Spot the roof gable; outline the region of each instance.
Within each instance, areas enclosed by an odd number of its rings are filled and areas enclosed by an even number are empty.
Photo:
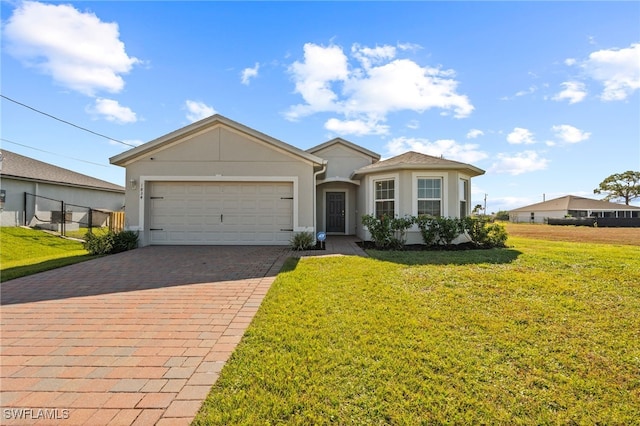
[[[133,162],[146,155],[163,150],[181,143],[190,138],[221,126],[229,129],[234,132],[240,133],[260,142],[269,147],[295,157],[318,165],[323,164],[323,160],[316,156],[307,152],[236,122],[218,114],[216,114],[172,132],[132,149],[110,158],[110,162],[115,165],[124,166]]]
[[[56,166],[2,149],[2,166],[0,169],[0,175],[3,177],[65,185],[72,186],[98,189],[102,190],[118,192],[124,192],[125,188],[121,186]]]
[[[374,161],[378,161],[381,155],[376,153],[358,145],[341,138],[335,138],[331,140],[311,148],[307,149],[307,152],[320,155],[319,153],[328,149],[336,145],[340,145],[345,147],[367,157],[371,157]]]
[[[360,168],[354,172],[354,178],[366,174],[386,171],[399,170],[422,170],[426,169],[433,170],[462,170],[468,173],[472,176],[478,176],[484,174],[484,170],[478,168],[469,164],[464,163],[424,154],[413,151],[410,151],[394,157]]]

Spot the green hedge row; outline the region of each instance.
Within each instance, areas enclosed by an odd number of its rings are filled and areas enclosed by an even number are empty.
[[[423,215],[417,217],[409,216],[402,218],[395,218],[384,215],[380,218],[370,215],[364,215],[362,219],[363,225],[368,228],[372,240],[378,249],[401,249],[406,243],[406,231],[416,223],[420,231],[424,244],[428,246],[443,246],[450,245],[458,236],[465,234],[477,248],[505,247],[507,236],[504,226],[492,222],[488,219],[483,217],[468,217],[464,218],[438,217]]]

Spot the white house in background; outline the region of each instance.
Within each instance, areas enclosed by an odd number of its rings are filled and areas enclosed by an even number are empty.
[[[125,188],[120,186],[43,162],[2,149],[2,159],[0,163],[0,226],[31,226],[40,225],[44,227],[58,226],[61,216],[61,202],[65,203],[65,214],[73,221],[67,226],[72,227],[83,221],[87,222],[87,209],[81,207],[89,207],[106,211],[118,211],[123,209]]]
[[[545,219],[552,218],[558,219],[567,217],[580,218],[596,217],[617,218],[635,218],[640,217],[640,207],[614,203],[570,195],[530,205],[509,211],[510,222],[544,223]]]
[[[323,232],[339,235],[355,235],[368,240],[368,235],[361,222],[362,216],[368,214],[402,216],[426,213],[443,216],[463,216],[470,213],[471,179],[485,172],[472,165],[411,152],[381,162],[379,154],[339,138],[304,151],[220,115],[215,115],[189,125],[111,158],[109,162],[126,168],[126,197],[128,229],[139,231],[141,245],[160,244],[287,245],[295,232]],[[409,233],[408,243],[421,241],[418,229]]]

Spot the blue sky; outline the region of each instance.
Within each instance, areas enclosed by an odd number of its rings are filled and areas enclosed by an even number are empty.
[[[2,2],[2,95],[132,146],[147,142],[215,112],[305,150],[338,136],[388,157],[410,150],[467,162],[487,171],[473,182],[473,204],[482,204],[486,193],[488,212],[514,208],[568,194],[599,198],[592,191],[609,174],[640,169],[640,2],[108,2]],[[2,148],[124,186],[124,169],[108,164],[108,158],[131,148],[53,120],[2,98]]]

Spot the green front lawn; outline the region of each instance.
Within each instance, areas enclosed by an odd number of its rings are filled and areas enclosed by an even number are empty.
[[[256,316],[195,419],[194,424],[430,424],[632,424],[640,420],[640,248],[510,238],[512,248],[463,252],[370,252],[371,259],[352,257],[310,258],[288,263],[289,270],[279,274]]]
[[[96,256],[89,256],[87,251],[83,247],[81,242],[62,238],[42,231],[17,227],[1,227],[0,232],[0,282],[63,266],[91,259]]]

